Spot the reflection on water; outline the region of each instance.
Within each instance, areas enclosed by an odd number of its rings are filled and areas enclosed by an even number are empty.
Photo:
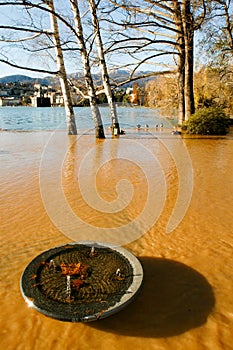
[[[180,191],[179,184],[179,169],[164,144],[150,136],[140,137],[135,131],[131,131],[116,142],[109,136],[105,141],[96,141],[92,135],[85,135],[76,141],[62,132],[60,140],[49,154],[46,164],[47,168],[43,168],[48,193],[56,199],[53,189],[56,161],[65,146],[68,150],[63,161],[60,177],[64,196],[74,216],[78,216],[89,225],[108,228],[114,226],[123,227],[130,221],[134,221],[145,207],[148,197],[148,184],[152,181],[159,199],[160,190],[164,185],[161,181],[165,181],[165,199],[160,214],[152,226],[143,236],[127,245],[128,249],[140,259],[144,268],[145,281],[141,292],[135,301],[124,310],[112,317],[92,324],[76,324],[60,322],[46,317],[27,307],[19,291],[19,282],[21,274],[32,258],[49,248],[69,242],[70,238],[62,233],[49,216],[41,197],[40,178],[40,169],[43,153],[51,135],[49,132],[31,133],[1,133],[0,157],[1,161],[0,177],[1,255],[1,323],[0,327],[2,348],[13,350],[70,349],[151,349],[212,350],[231,349],[233,312],[232,291],[233,283],[232,272],[233,224],[232,213],[233,191],[233,150],[232,137],[217,139],[202,139],[188,138],[183,140],[191,157],[193,172],[193,190],[190,204],[181,222],[169,235],[165,231]],[[122,198],[123,205],[119,214],[92,208],[81,194],[78,176],[81,162],[88,155],[89,162],[86,168],[86,188],[84,180],[82,190],[92,198],[89,188],[89,175],[96,167],[96,163],[105,158],[105,153],[110,155],[113,160],[103,163],[94,177],[97,190],[101,199],[110,203]],[[151,151],[157,162],[157,172],[143,172],[141,167],[127,159],[118,159],[119,152],[127,136],[135,140]],[[129,203],[124,201],[129,199],[117,186],[120,180],[124,180],[126,186],[132,190]],[[54,207],[63,219],[63,209],[54,201]],[[157,204],[156,197],[151,213]],[[85,181],[85,166],[82,175]],[[141,157],[142,153],[138,152],[137,157]],[[169,136],[164,132],[164,138]]]

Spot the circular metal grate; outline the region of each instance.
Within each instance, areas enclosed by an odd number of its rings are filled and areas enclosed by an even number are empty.
[[[109,316],[121,309],[133,300],[141,285],[143,277],[143,270],[137,258],[128,251],[123,248],[114,246],[106,243],[86,242],[80,242],[78,243],[72,243],[45,251],[34,259],[25,269],[21,278],[21,290],[24,297],[29,306],[50,317],[61,320],[75,322],[90,321]]]

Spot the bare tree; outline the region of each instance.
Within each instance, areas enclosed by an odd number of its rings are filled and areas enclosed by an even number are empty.
[[[95,0],[88,0],[89,3],[92,20],[92,22],[94,30],[94,37],[96,42],[98,53],[99,63],[101,68],[102,76],[102,80],[105,92],[108,102],[110,110],[110,114],[112,123],[112,131],[115,135],[115,130],[118,135],[120,133],[120,129],[118,119],[117,113],[116,106],[113,100],[113,95],[110,83],[109,75],[105,58],[104,49],[102,40],[100,30],[99,22],[97,14],[96,4]]]
[[[193,71],[194,49],[194,21],[193,14],[191,11],[191,0],[182,0],[181,8],[181,12],[184,46],[185,53],[184,72],[184,87],[185,95],[184,93],[185,107],[185,120],[188,120],[190,116],[194,113],[195,109],[194,104],[193,78]]]
[[[233,0],[214,0],[209,4],[208,11],[209,9],[207,19],[203,27],[202,35],[202,39],[200,43],[200,47],[205,53],[205,55],[208,59],[211,65],[215,66],[220,65],[220,66],[232,64],[233,50],[233,19],[232,15],[233,11]]]
[[[110,3],[114,4],[115,8],[120,7],[125,13],[126,21],[122,22],[125,26],[140,33],[137,37],[137,42],[133,37],[129,35],[127,31],[120,34],[123,38],[113,43],[111,49],[113,47],[119,50],[120,44],[129,53],[130,50],[130,56],[135,58],[138,53],[147,52],[153,52],[139,61],[136,69],[144,63],[155,59],[172,55],[177,63],[178,89],[178,99],[179,103],[178,112],[178,118],[180,123],[189,118],[194,111],[193,72],[194,32],[199,29],[203,22],[205,17],[206,9],[205,1],[192,0],[184,0],[180,1],[176,0],[166,1],[142,0],[136,0],[132,1],[126,0],[120,1],[110,0]],[[154,63],[158,66],[158,62]]]
[[[42,33],[48,35],[46,36],[52,38],[53,44],[45,45],[41,48],[36,48],[32,50],[32,47],[28,48],[24,46],[24,49],[31,52],[36,52],[40,50],[51,49],[51,48],[55,49],[55,53],[58,70],[54,73],[59,76],[64,100],[69,134],[77,134],[73,108],[71,99],[69,83],[66,72],[64,61],[63,52],[67,50],[71,50],[75,51],[74,46],[70,49],[65,47],[61,43],[58,24],[58,20],[69,30],[72,37],[71,43],[73,43],[78,41],[81,57],[82,58],[86,85],[88,89],[88,97],[90,104],[95,126],[96,136],[98,138],[105,138],[100,112],[98,107],[96,94],[91,72],[88,54],[86,49],[81,20],[79,14],[77,1],[70,1],[75,19],[75,27],[73,27],[71,21],[57,11],[55,10],[53,0],[31,1],[21,1],[7,1],[3,3],[6,5],[21,5],[29,15],[29,22],[31,22],[31,29],[29,24],[28,30],[31,35],[31,40],[37,37]],[[50,16],[52,31],[50,30],[42,31],[44,29],[34,30],[35,26],[32,17],[29,13],[33,9],[40,10],[42,14],[47,12]],[[28,70],[42,72],[46,72],[50,73],[50,71],[22,66],[6,59],[1,59],[2,62],[7,63],[16,67]],[[19,32],[22,28],[12,26],[12,29]],[[30,38],[25,38],[20,40],[24,42]],[[6,29],[2,25],[2,29]]]
[[[185,45],[182,21],[180,1],[176,0],[174,0],[173,3],[174,16],[174,20],[176,28],[176,36],[178,55],[178,69],[177,82],[178,94],[177,92],[178,98],[178,124],[181,126],[185,118]]]
[[[47,0],[43,2],[45,2],[50,11],[50,16],[52,32],[52,36],[53,38],[57,64],[58,70],[58,74],[60,81],[64,102],[64,106],[66,111],[66,115],[68,130],[68,134],[73,135],[77,135],[77,131],[76,127],[74,110],[73,109],[71,96],[66,72],[61,44],[60,40],[58,24],[57,19],[55,12],[53,0]]]
[[[132,81],[137,74],[138,69],[146,65],[151,65],[155,71],[147,73],[147,76],[165,75],[176,74],[178,82],[178,120],[181,125],[185,117],[185,105],[184,90],[185,82],[184,78],[185,74],[185,48],[183,31],[180,2],[176,1],[166,1],[166,2],[147,0],[142,1],[138,0],[132,1],[119,1],[109,0],[116,8],[120,6],[122,10],[121,18],[125,18],[119,23],[110,18],[111,22],[115,23],[121,29],[107,51],[112,52],[116,50],[124,51],[131,60],[131,66],[134,66],[128,79]],[[129,59],[127,61],[128,68],[130,66]],[[141,78],[140,73],[137,78]]]
[[[96,92],[91,72],[89,57],[85,43],[83,32],[83,28],[81,20],[79,8],[77,0],[70,0],[71,7],[74,17],[74,19],[77,35],[76,37],[80,48],[80,52],[82,60],[84,72],[84,77],[86,85],[88,92],[88,96],[95,126],[96,136],[98,138],[105,138],[103,126],[101,116],[97,102]]]
[[[0,5],[4,6],[17,5],[22,7],[28,15],[31,23],[31,27],[15,26],[3,26],[5,25],[0,26],[0,29],[8,29],[11,33],[16,32],[21,34],[20,38],[13,38],[10,34],[9,39],[3,38],[4,42],[24,43],[30,41],[30,45],[37,37],[44,35],[48,38],[52,38],[53,44],[49,47],[55,49],[57,67],[57,71],[51,71],[44,69],[40,69],[33,67],[22,66],[22,65],[8,59],[8,57],[4,58],[0,58],[0,61],[14,67],[30,71],[38,72],[42,73],[55,74],[59,77],[63,96],[66,115],[67,127],[69,135],[76,135],[77,133],[75,118],[72,103],[64,62],[62,49],[60,39],[58,26],[57,19],[54,7],[53,0],[43,0],[41,5],[36,4],[29,1],[10,1],[2,2]],[[41,28],[37,29],[33,22],[32,17],[30,14],[30,9],[36,7],[43,11],[46,9],[43,4],[46,4],[49,15],[50,13],[51,25],[51,30]],[[30,34],[24,37],[24,33]],[[26,50],[28,49],[25,46],[22,47]],[[46,49],[46,46],[43,48]]]

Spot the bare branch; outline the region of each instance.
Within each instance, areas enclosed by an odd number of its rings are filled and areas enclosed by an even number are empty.
[[[128,79],[124,81],[120,82],[114,82],[115,89],[116,88],[122,86],[130,82],[131,82],[142,79],[155,76],[170,74],[176,74],[177,72],[177,70],[168,70],[166,71],[162,71],[147,73],[133,77],[131,77]]]
[[[19,65],[15,63],[0,58],[0,62],[1,62],[10,66],[16,68],[20,69],[25,70],[41,73],[44,73],[53,75],[57,75],[58,73],[58,71],[50,71],[42,69],[29,67]]]
[[[41,34],[52,34],[51,30],[50,29],[44,30],[40,30],[31,28],[21,27],[14,26],[0,25],[0,29],[18,31],[23,32],[27,32]]]
[[[130,75],[130,78],[133,77],[133,76],[138,68],[147,61],[148,61],[154,58],[167,55],[174,54],[174,52],[163,52],[161,53],[156,54],[146,57],[145,59],[141,60],[140,61],[137,65],[133,70]]]
[[[42,35],[42,33],[38,33],[32,36],[19,39],[6,39],[4,38],[0,39],[0,42],[5,42],[12,43],[23,42],[27,41],[32,40]]]

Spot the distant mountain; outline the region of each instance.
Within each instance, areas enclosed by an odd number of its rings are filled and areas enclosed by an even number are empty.
[[[55,78],[51,77],[39,78],[34,78],[24,75],[10,75],[12,76],[7,76],[0,78],[0,83],[6,84],[7,83],[12,83],[16,82],[25,83],[38,83],[44,85],[50,85],[52,81]]]
[[[130,75],[130,71],[126,70],[119,69],[115,69],[115,70],[110,71],[109,75],[110,75],[111,82],[119,83],[127,80],[128,79]],[[74,73],[70,75],[71,80],[72,78],[78,80],[83,80],[84,78],[83,74],[78,73]],[[93,74],[93,78],[96,84],[102,84],[101,78],[101,74]],[[148,78],[139,79],[136,81],[138,84],[145,85],[146,82],[152,79],[154,79],[154,77],[146,77]],[[147,71],[140,71],[136,73],[135,72],[135,76],[140,76],[151,72]],[[132,84],[132,82],[131,82],[124,84],[124,87],[131,86]]]
[[[28,83],[34,84],[38,83],[42,85],[53,85],[57,83],[58,83],[58,78],[53,76],[49,76],[42,78],[34,78],[24,75],[10,75],[12,76],[7,76],[0,78],[0,83],[6,84],[7,83],[15,83],[13,82]],[[125,70],[119,70],[117,69],[111,72],[110,73],[110,77],[113,81],[117,82],[126,81],[129,76],[129,71]],[[84,78],[83,74],[78,72],[69,75],[71,79],[83,80]],[[101,84],[101,74],[94,74],[93,77],[96,84]],[[145,78],[137,81],[138,83],[143,85],[144,84],[149,80],[154,79],[150,77],[149,78]],[[135,75],[141,76],[140,75],[148,73],[150,73],[149,72],[144,72],[139,72]],[[128,83],[124,85],[127,86],[132,85],[132,83]]]

